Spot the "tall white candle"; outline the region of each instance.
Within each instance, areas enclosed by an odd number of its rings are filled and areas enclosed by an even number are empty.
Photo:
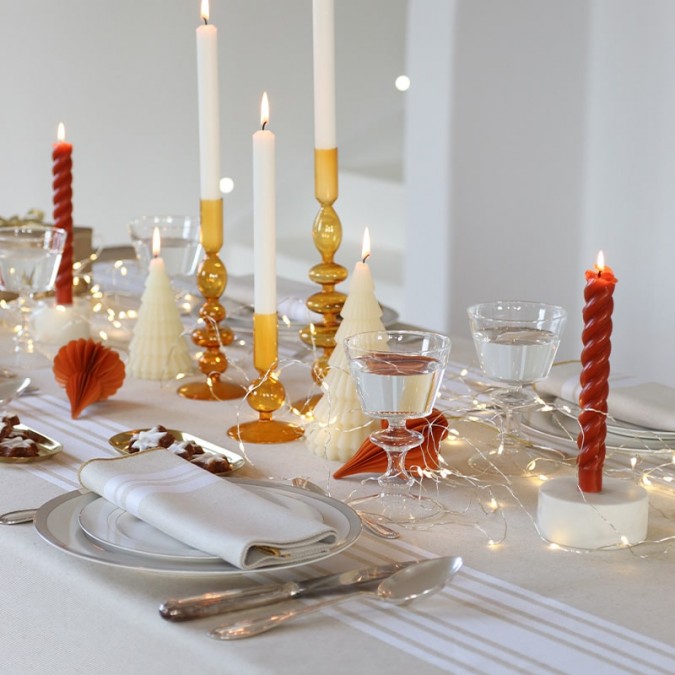
[[[266,92],[264,93],[261,104],[261,129],[253,134],[253,207],[254,229],[254,313],[259,314],[269,314],[276,313],[276,271],[275,178],[275,135],[265,128],[269,120],[269,106]]]
[[[220,173],[219,98],[217,48],[217,28],[208,24],[209,12],[209,0],[201,0],[201,16],[205,23],[196,29],[197,51],[198,103],[200,158],[200,196],[202,200],[216,200],[222,198],[219,187]]]
[[[315,149],[332,149],[337,147],[336,134],[335,87],[335,47],[334,24],[334,0],[313,0],[313,39],[315,142]]]

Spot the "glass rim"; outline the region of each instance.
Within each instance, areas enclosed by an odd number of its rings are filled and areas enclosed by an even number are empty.
[[[445,349],[450,348],[452,343],[451,338],[446,335],[433,331],[429,331],[409,329],[395,329],[391,330],[385,329],[384,330],[362,331],[344,338],[343,343],[346,348],[361,349],[357,346],[353,346],[353,342],[357,338],[368,335],[371,336],[408,336],[421,338],[425,337],[440,338],[440,344],[434,347],[430,347],[426,349],[420,349],[417,351],[424,352],[439,351]],[[371,351],[372,347],[367,350]]]
[[[470,318],[480,318],[488,321],[513,322],[521,323],[526,322],[536,322],[547,321],[566,318],[568,314],[567,310],[561,306],[550,303],[544,302],[524,300],[497,300],[478,303],[469,306],[466,311]],[[544,309],[551,312],[548,316],[528,319],[529,318],[499,318],[484,314],[481,308],[494,307],[498,305],[511,306],[521,306],[529,308],[536,308]]]
[[[9,238],[5,235],[12,233],[14,234],[23,233],[28,237],[33,233],[35,233],[37,238],[48,232],[54,233],[60,235],[67,236],[67,231],[63,228],[54,225],[42,224],[24,224],[26,225],[8,226],[0,226],[0,238]]]

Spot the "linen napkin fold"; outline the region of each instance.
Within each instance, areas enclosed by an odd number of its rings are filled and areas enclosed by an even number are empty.
[[[644,381],[638,378],[617,373],[612,373],[609,380],[608,413],[614,419],[653,430],[666,431],[675,431],[675,389],[657,383]],[[536,388],[538,392],[555,396],[577,404],[581,388],[579,382],[581,362],[567,362],[555,364],[546,380],[537,383]]]
[[[322,522],[303,516],[231,482],[204,471],[164,449],[156,449],[118,458],[89,460],[80,468],[79,478],[82,485],[163,532],[195,548],[213,554],[242,569],[251,569],[303,561],[328,552],[337,539],[336,531]]]

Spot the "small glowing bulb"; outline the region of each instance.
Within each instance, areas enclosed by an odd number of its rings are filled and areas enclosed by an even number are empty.
[[[632,457],[630,458],[631,468],[634,469],[635,469],[637,462],[637,457]]]
[[[492,511],[496,511],[498,508],[498,503],[494,497],[492,497],[489,503],[489,507]]]
[[[621,543],[623,546],[629,546],[630,544],[629,540],[628,539],[625,535],[623,535],[620,537]]]
[[[543,474],[541,474],[540,473],[539,478],[542,482],[547,482],[545,481],[549,480],[549,477]]]
[[[555,551],[560,549],[559,545],[558,545],[554,543],[550,543],[549,548],[551,550]]]
[[[219,185],[221,193],[226,194],[230,194],[234,189],[234,182],[232,178],[228,177],[223,177],[220,181]]]
[[[397,90],[403,92],[408,90],[410,86],[411,82],[409,77],[405,75],[399,75],[395,80],[395,86]]]

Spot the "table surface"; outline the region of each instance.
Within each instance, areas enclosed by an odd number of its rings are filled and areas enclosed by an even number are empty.
[[[417,672],[596,672],[665,673],[675,671],[675,634],[670,589],[675,561],[658,549],[609,551],[580,554],[553,549],[538,536],[534,522],[538,482],[519,477],[507,489],[456,478],[441,481],[437,496],[458,514],[429,529],[403,530],[401,540],[385,541],[364,533],[350,550],[307,568],[220,579],[144,572],[82,560],[45,543],[31,525],[0,527],[3,634],[0,656],[4,672],[21,673],[155,673],[266,673]],[[63,442],[64,450],[49,461],[20,465],[0,464],[0,512],[37,506],[77,486],[76,470],[89,457],[115,455],[106,438],[118,431],[161,424],[193,433],[225,448],[241,450],[225,433],[234,420],[255,417],[245,402],[198,402],[177,397],[174,385],[128,378],[112,399],[90,406],[78,420],[71,420],[66,395],[56,384],[49,368],[31,373],[40,393],[22,398],[9,406],[30,426]],[[218,617],[175,625],[158,616],[157,606],[167,598],[262,581],[296,579],[383,561],[460,554],[466,565],[454,582],[438,595],[402,609],[363,600],[325,611],[254,639],[220,643],[205,636],[218,622]],[[294,476],[307,476],[341,499],[364,489],[361,476],[337,481],[330,474],[341,464],[313,455],[301,441],[282,445],[245,445],[246,465],[237,476],[287,482]],[[293,363],[282,371],[290,396],[309,390],[309,365]],[[239,366],[250,372],[250,352],[244,348],[227,349],[233,374]],[[444,444],[443,455],[451,467],[468,448],[457,440]],[[497,514],[486,514],[481,506],[491,494],[501,506]],[[490,429],[476,424],[474,443],[490,442]],[[10,352],[8,330],[0,335],[0,354]],[[470,353],[459,348],[453,358]],[[672,523],[672,513],[665,513],[666,523]]]

